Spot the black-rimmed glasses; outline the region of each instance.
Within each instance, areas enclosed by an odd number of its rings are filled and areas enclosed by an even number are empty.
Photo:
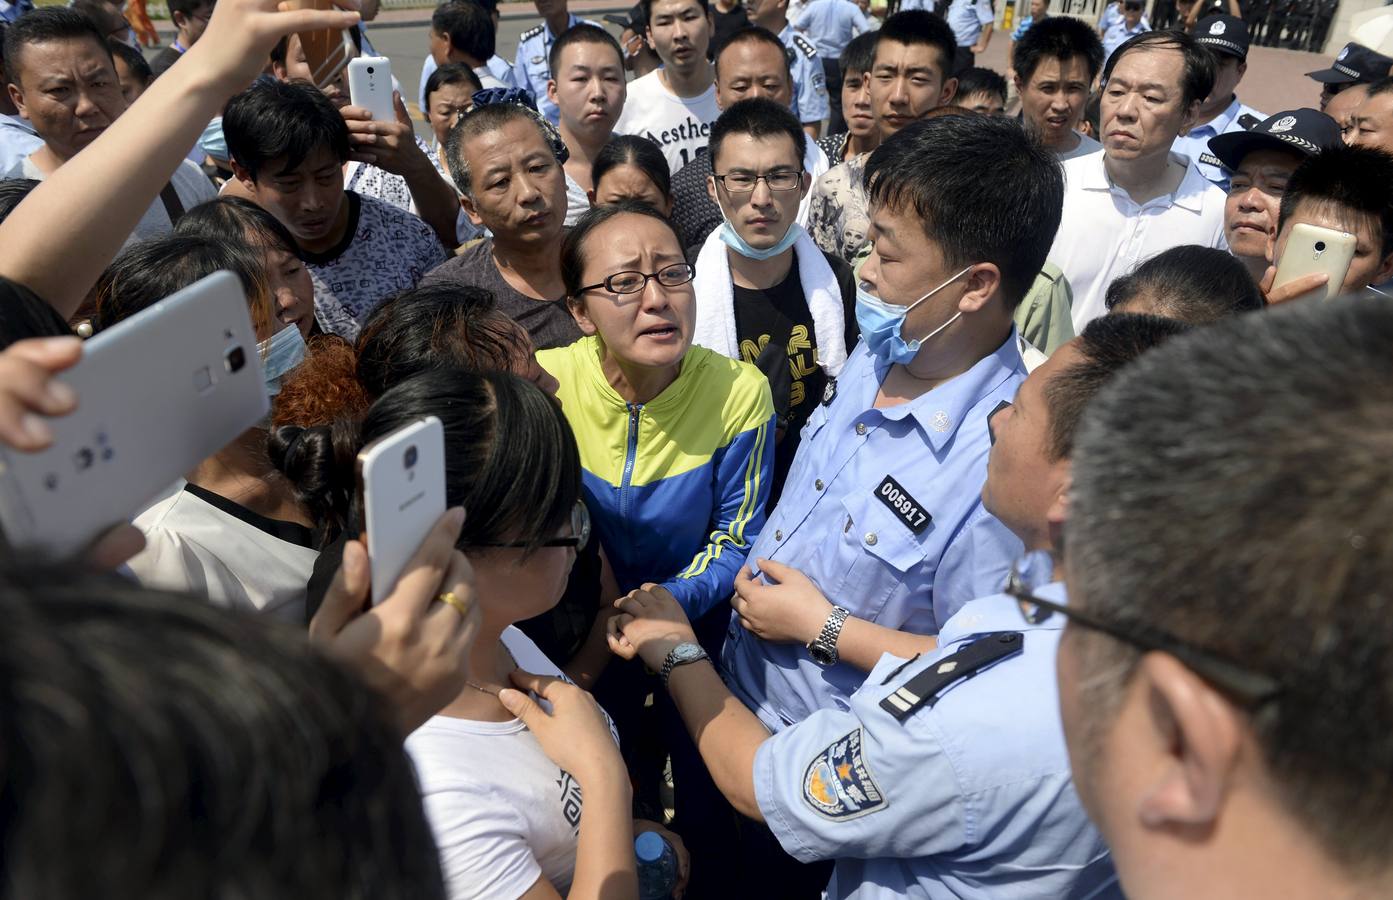
[[[787,191],[797,189],[801,182],[801,172],[789,170],[781,170],[763,174],[739,172],[711,176],[731,193],[749,193],[754,191],[759,181],[763,180],[771,191]]]
[[[694,280],[695,268],[688,263],[673,263],[653,273],[643,273],[636,270],[628,270],[615,273],[605,278],[603,282],[580,288],[576,295],[601,288],[616,294],[634,294],[643,291],[650,279],[655,279],[662,287],[676,287]]]
[[[1035,551],[1025,555],[1013,565],[1005,592],[1015,598],[1025,622],[1033,625],[1042,623],[1057,613],[1084,627],[1101,632],[1143,650],[1164,652],[1173,656],[1197,674],[1228,693],[1245,706],[1256,707],[1276,698],[1283,692],[1283,685],[1276,679],[1238,664],[1159,629],[1113,623],[1086,612],[1041,598],[1037,592],[1053,578],[1053,560],[1047,551]]]
[[[571,512],[571,535],[543,541],[535,545],[524,542],[481,542],[472,545],[476,547],[501,548],[557,547],[574,547],[579,554],[587,547],[591,532],[591,519],[586,506],[582,500],[577,500]]]

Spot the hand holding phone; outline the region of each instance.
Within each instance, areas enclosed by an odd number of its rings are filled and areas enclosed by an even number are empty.
[[[1271,288],[1273,292],[1306,276],[1325,274],[1328,278],[1322,287],[1309,290],[1294,299],[1320,298],[1327,301],[1340,293],[1355,252],[1356,239],[1354,235],[1315,225],[1301,223],[1294,225],[1276,267],[1276,271]]]
[[[411,558],[436,522],[445,512],[445,458],[443,426],[438,417],[430,416],[404,426],[372,442],[358,454],[357,462],[360,504],[364,519],[362,532],[366,539],[371,571],[371,594],[374,604],[390,594]]]

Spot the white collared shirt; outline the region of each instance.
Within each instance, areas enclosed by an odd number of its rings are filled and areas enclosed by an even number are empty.
[[[1129,273],[1140,263],[1172,247],[1189,244],[1227,249],[1223,231],[1225,195],[1199,172],[1194,162],[1173,153],[1170,158],[1186,165],[1186,172],[1176,192],[1137,205],[1125,190],[1112,184],[1104,168],[1104,150],[1064,161],[1065,187],[1061,224],[1047,259],[1062,270],[1073,290],[1072,316],[1076,335],[1081,332],[1088,322],[1106,312],[1104,300],[1107,288],[1115,278]]]

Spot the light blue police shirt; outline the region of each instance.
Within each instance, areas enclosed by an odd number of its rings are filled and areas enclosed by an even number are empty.
[[[520,35],[513,69],[515,86],[532,92],[536,100],[538,110],[553,124],[559,124],[559,109],[547,96],[547,85],[551,75],[549,67],[549,53],[558,35],[553,34],[547,24],[544,22]],[[596,23],[569,14],[566,30],[582,23],[600,26]]]
[[[847,608],[852,615],[889,628],[932,635],[967,601],[999,591],[1024,545],[980,503],[990,445],[986,418],[1002,400],[1012,400],[1026,373],[1013,330],[1007,341],[967,371],[910,402],[876,410],[873,401],[889,369],[859,344],[823,397],[834,395],[811,412],[782,495],[746,559],[753,568],[759,558],[775,560],[805,573],[831,602]],[[803,644],[767,642],[747,632],[733,615],[721,661],[732,690],[775,732],[822,709],[845,709],[847,699],[867,676],[847,662],[824,668],[813,662]]]
[[[830,109],[825,74],[815,46],[809,39],[795,30],[792,24],[787,24],[778,36],[789,50],[794,95],[792,107],[803,124],[819,123],[830,115]]]
[[[819,56],[823,59],[838,60],[847,45],[855,36],[870,30],[874,27],[853,0],[813,0],[800,15],[794,27],[812,41]]]
[[[1245,115],[1255,117],[1257,121],[1263,121],[1267,116],[1243,104],[1235,97],[1225,110],[1209,122],[1193,128],[1185,135],[1177,137],[1171,148],[1176,152],[1193,159],[1202,175],[1226,192],[1229,188],[1232,174],[1209,149],[1209,140],[1220,134],[1246,130],[1239,120]]]
[[[994,14],[989,0],[953,0],[946,12],[945,19],[953,31],[958,46],[968,48],[974,45],[980,37],[984,28],[994,22]]]
[[[897,10],[904,11],[916,9],[920,9],[930,12],[934,12],[937,5],[937,0],[903,0]]]
[[[1129,28],[1123,18],[1116,18],[1104,31],[1102,38],[1105,62],[1121,45],[1134,36],[1151,30],[1148,20],[1144,15],[1134,28]]]
[[[850,700],[850,710],[825,710],[767,740],[756,752],[753,783],[759,808],[784,849],[802,862],[836,858],[836,867],[825,896],[830,900],[909,898],[978,898],[990,900],[1122,897],[1108,850],[1084,811],[1073,786],[1058,704],[1054,657],[1065,618],[1055,615],[1038,626],[1025,623],[1013,598],[999,594],[970,601],[942,627],[940,648],[909,663],[887,653]],[[879,704],[917,675],[975,640],[992,640],[1003,631],[1022,634],[1022,650],[940,690],[933,706],[925,704],[899,722]],[[1062,583],[1040,592],[1058,598]]]

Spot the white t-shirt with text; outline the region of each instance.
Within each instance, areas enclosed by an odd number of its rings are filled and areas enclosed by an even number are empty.
[[[719,115],[714,82],[701,96],[681,99],[662,83],[659,69],[629,83],[624,109],[614,129],[615,133],[643,136],[657,144],[667,159],[670,171],[673,175],[695,156],[698,150],[707,146],[710,127]]]
[[[516,900],[543,877],[564,897],[574,877],[582,801],[579,783],[550,760],[522,721],[486,722],[436,715],[409,736],[404,744],[416,767],[425,808],[439,851],[450,900],[485,898]],[[502,641],[522,670],[557,677],[565,677],[523,632],[512,626],[503,632]]]

